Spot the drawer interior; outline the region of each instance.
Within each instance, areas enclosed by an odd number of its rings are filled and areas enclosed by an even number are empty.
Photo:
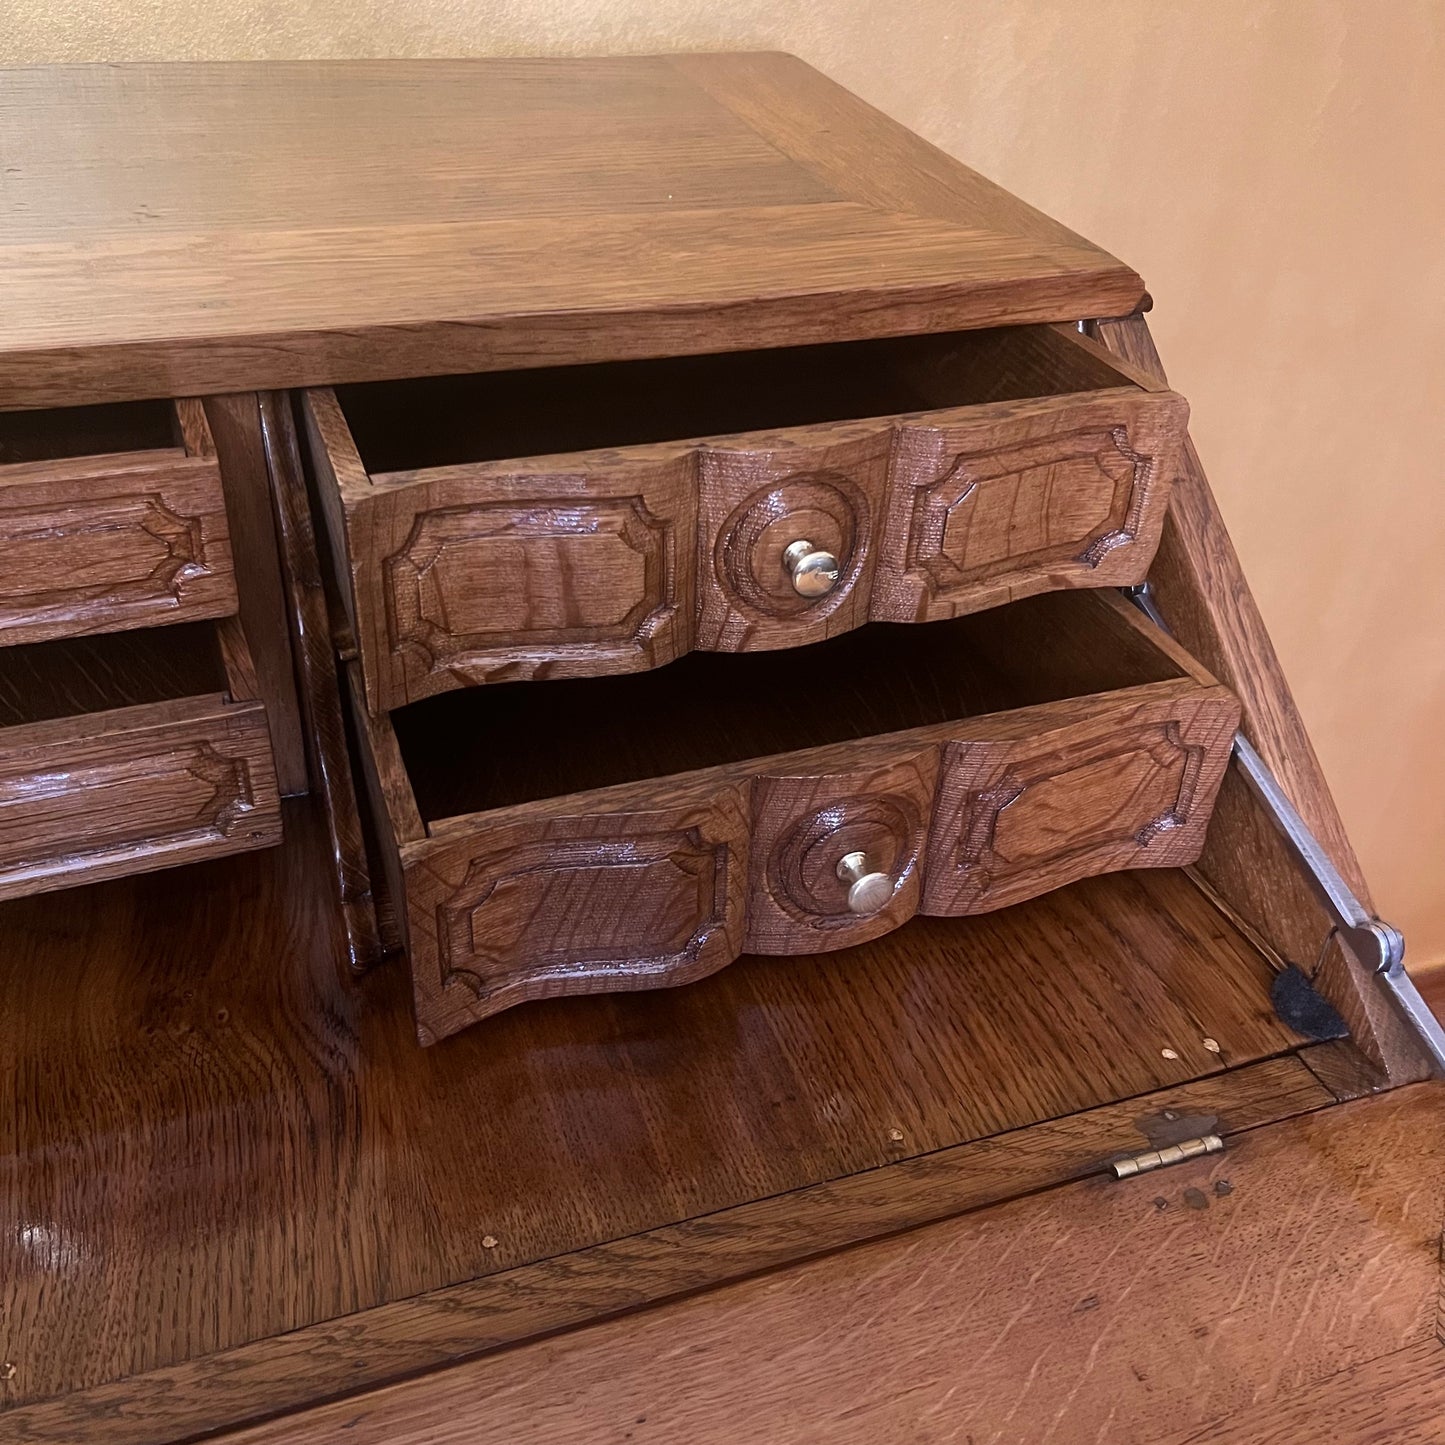
[[[183,448],[175,404],[165,399],[0,414],[0,465],[39,462],[85,456]]]
[[[797,426],[1135,385],[1102,354],[1053,327],[1039,326],[884,339],[871,341],[339,386],[335,391],[366,470],[372,474]]]
[[[1181,677],[1188,665],[1114,594],[1056,593],[1032,598],[992,612],[926,625],[877,624],[802,650],[736,654],[696,653],[644,675],[494,685],[446,693],[396,711],[390,717],[422,822],[561,795]]]
[[[0,648],[0,728],[228,691],[229,681],[215,625],[205,621]]]

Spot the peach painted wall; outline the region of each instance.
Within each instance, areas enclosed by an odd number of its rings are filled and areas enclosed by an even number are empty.
[[[1413,963],[1445,962],[1445,88],[1445,2],[1429,0],[820,0],[148,0],[0,0],[0,61],[592,52],[738,48],[790,49],[934,141],[1128,260],[1145,275],[1158,302],[1152,321],[1174,385],[1192,399],[1197,442],[1383,912],[1406,928]]]

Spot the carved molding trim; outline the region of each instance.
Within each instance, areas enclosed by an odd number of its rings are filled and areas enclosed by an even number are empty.
[[[857,928],[860,919],[846,910],[847,888],[835,874],[837,859],[854,850],[868,852],[875,870],[893,875],[895,895],[918,866],[927,821],[913,800],[899,794],[840,797],[798,820],[777,842],[766,862],[766,885],[774,902],[796,918],[818,928]]]
[[[94,613],[98,619],[118,610],[180,607],[189,583],[215,574],[206,557],[203,519],[176,513],[158,492],[0,508],[0,547],[6,560],[0,579],[0,627],[18,627],[72,620],[77,614]],[[106,575],[107,569],[132,559],[118,536],[151,538],[144,550],[156,554],[143,570],[128,576]],[[104,539],[103,554],[90,567],[78,566],[75,546],[96,537]],[[55,569],[64,553],[66,571]],[[26,548],[42,554],[27,559]]]
[[[837,470],[794,472],[746,495],[722,524],[713,543],[713,571],[729,605],[754,618],[814,620],[831,614],[846,601],[863,572],[870,547],[871,514],[866,494],[856,482]],[[842,565],[839,579],[827,594],[814,598],[800,596],[787,581],[780,562],[782,547],[766,548],[765,536],[782,525],[791,542],[801,530],[816,532],[817,528],[801,521],[789,527],[790,518],[821,514],[831,519],[839,538],[832,546]],[[813,535],[809,539],[822,546],[822,538]]]
[[[959,912],[978,901],[1001,882],[1041,867],[1085,866],[1092,856],[1128,848],[1147,850],[1155,841],[1192,820],[1205,748],[1184,742],[1178,722],[1170,720],[1138,732],[1101,738],[1088,747],[1074,746],[1026,757],[1005,767],[1001,774],[969,797],[964,806],[964,826],[952,855],[957,881],[963,888],[958,898]],[[1153,766],[1151,778],[1161,778],[1177,771],[1178,781],[1169,804],[1143,820],[1135,819],[1108,833],[1080,834],[1062,848],[1011,862],[997,853],[998,831],[1005,812],[1038,786],[1105,763],[1123,761],[1143,754]]]
[[[604,657],[637,652],[674,616],[677,606],[677,552],[674,523],[654,516],[640,495],[591,499],[508,501],[439,508],[418,513],[403,546],[383,562],[388,632],[393,653],[413,653],[427,673],[448,672],[467,682],[481,680],[513,654],[534,660],[538,653]],[[541,549],[541,566],[556,565],[556,544],[608,538],[640,556],[643,569],[642,591],[622,616],[609,624],[461,631],[447,615],[438,570],[453,549],[495,543]]]
[[[932,592],[941,593],[988,581],[1004,584],[1012,574],[1036,572],[1041,566],[1071,564],[1094,570],[1110,552],[1136,541],[1156,471],[1154,458],[1133,449],[1126,425],[1080,429],[1047,438],[1030,440],[988,452],[957,452],[934,481],[918,484],[913,503],[906,562],[907,570],[921,575]],[[1093,466],[1110,491],[1106,521],[1084,535],[1029,547],[976,567],[961,566],[946,550],[949,530],[961,522],[966,533],[987,484],[1019,479],[1031,471],[1070,465]]]
[[[459,984],[481,1000],[544,980],[577,980],[600,972],[654,976],[658,985],[695,965],[710,935],[725,924],[731,850],[725,842],[708,843],[697,827],[622,837],[539,838],[501,855],[487,855],[473,861],[460,885],[440,903],[436,914],[442,987]],[[600,917],[609,886],[615,903],[622,885],[607,885],[606,874],[616,870],[667,878],[666,888],[692,902],[685,915],[686,938],[674,943],[638,935],[637,951],[623,952],[608,946],[579,947],[567,934],[560,946],[553,942],[560,932],[552,913],[578,914],[582,920]],[[510,885],[537,888],[541,897],[511,932],[530,941],[532,951],[522,960],[508,950],[512,940],[506,929],[484,917]],[[658,906],[649,911],[629,892],[627,924],[642,925],[668,911]],[[589,907],[587,901],[599,881],[603,890]],[[547,898],[550,888],[562,889],[562,897]],[[547,907],[547,916],[538,918],[536,907]],[[578,889],[576,900],[565,896],[568,889]]]
[[[68,868],[136,846],[168,850],[207,839],[230,838],[257,806],[256,789],[248,760],[224,754],[204,740],[183,747],[167,746],[164,751],[0,775],[0,875]],[[177,796],[167,811],[165,790],[185,780],[200,784],[206,793],[196,799],[193,788]]]

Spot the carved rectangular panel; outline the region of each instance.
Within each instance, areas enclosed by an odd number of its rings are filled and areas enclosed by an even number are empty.
[[[895,436],[890,470],[888,516],[870,614],[875,620],[920,621],[945,618],[1061,587],[1128,585],[1142,580],[1157,547],[1187,417],[1187,404],[1175,394],[1111,390],[1088,395],[992,405],[923,417],[901,424]]]
[[[178,450],[0,466],[0,646],[227,615],[237,606],[226,512],[215,457],[187,457]]]
[[[997,741],[983,738],[945,744],[929,846],[922,912],[937,915],[973,914],[1007,906],[1085,877],[1125,868],[1184,866],[1198,857],[1238,722],[1240,705],[1225,689],[1213,687],[1165,700],[1103,700],[1089,715],[1054,726],[1043,725],[1047,710],[1034,708],[1041,725],[1008,732]]]
[[[910,745],[906,736],[895,743],[857,746],[855,765],[842,771],[766,773],[752,782],[752,857],[746,949],[763,954],[811,953],[848,947],[882,935],[914,915],[919,905],[925,843],[938,765],[938,747]],[[841,859],[861,853],[858,871],[881,890],[892,887],[884,900],[856,893],[850,908],[850,884],[837,874]]]
[[[723,439],[705,444],[698,451],[699,524],[697,557],[698,617],[696,647],[717,651],[741,651],[807,645],[866,622],[891,432],[888,423],[874,422],[811,428],[790,434]],[[836,581],[820,595],[801,594],[783,557],[789,545],[804,541],[837,560]]]
[[[0,900],[269,845],[280,841],[280,808],[263,703],[229,703],[218,697],[196,697],[26,725],[0,731]]]
[[[646,669],[671,660],[692,648],[691,552],[697,508],[690,460],[619,462],[600,457],[591,467],[504,473],[492,468],[458,468],[411,487],[378,487],[347,507],[356,607],[371,708],[383,711],[448,689],[480,683]]]
[[[742,949],[748,869],[748,831],[742,789],[720,782],[703,788],[693,799],[651,809],[527,817],[405,848],[413,982],[419,1036],[425,1044],[520,1001],[559,995],[668,986],[698,979],[732,961]]]

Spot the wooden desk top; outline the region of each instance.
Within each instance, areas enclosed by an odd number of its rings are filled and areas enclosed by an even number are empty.
[[[0,409],[155,395],[189,394],[869,336],[917,330],[1127,314],[1142,297],[1142,281],[1126,266],[894,124],[796,59],[772,53],[599,59],[104,65],[0,70]]]

